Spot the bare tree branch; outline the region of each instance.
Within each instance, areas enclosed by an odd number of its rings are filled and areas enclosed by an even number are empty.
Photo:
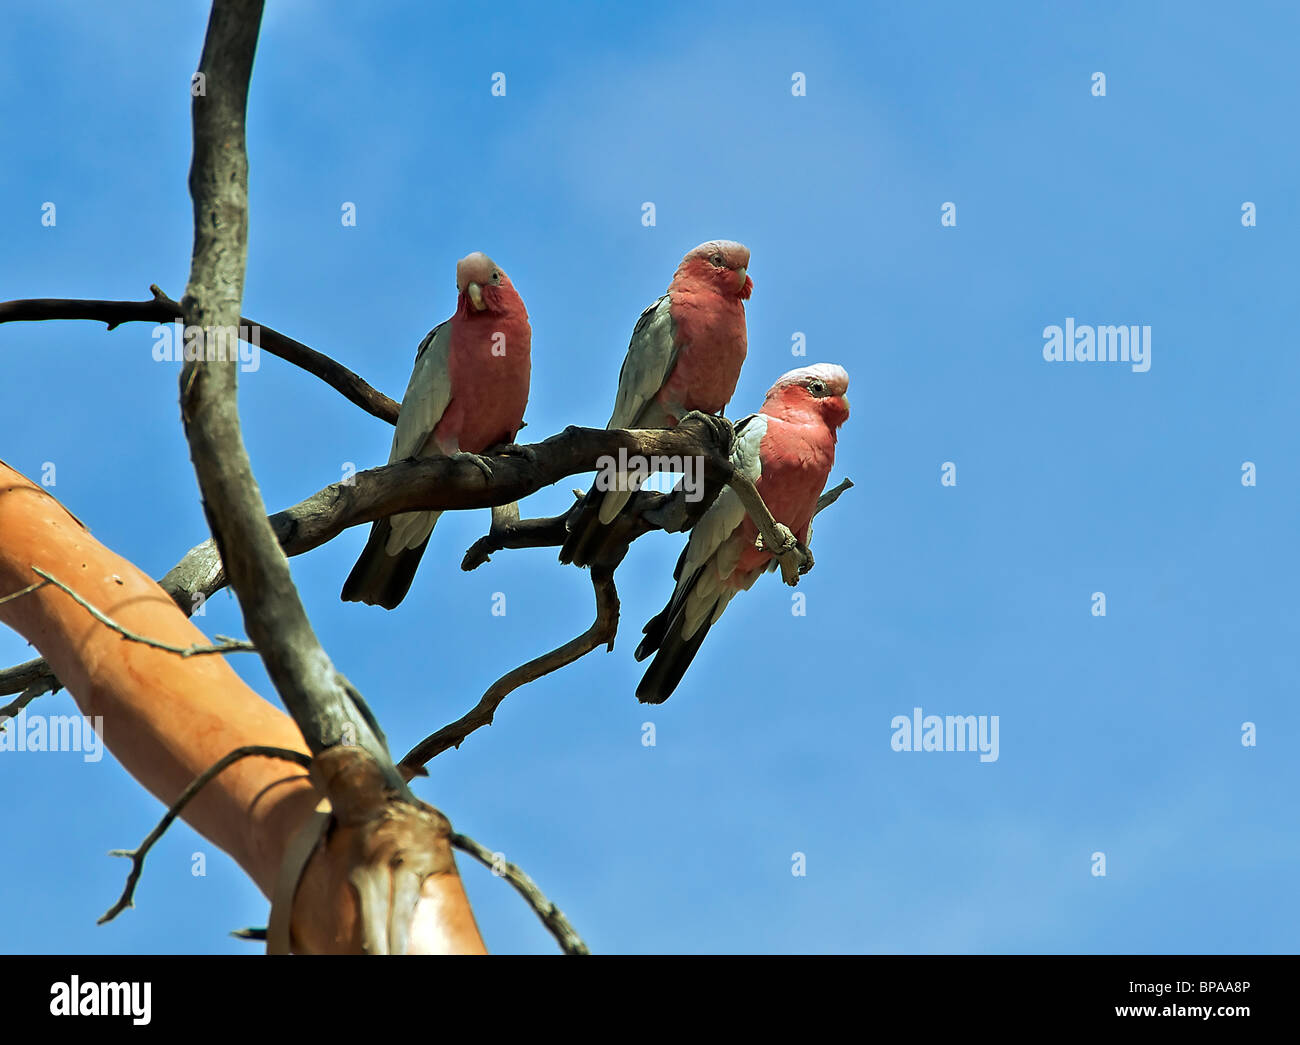
[[[185,361],[180,378],[182,417],[209,524],[250,635],[275,686],[315,755],[349,737],[373,757],[396,794],[410,796],[405,783],[392,764],[381,730],[357,693],[334,668],[316,637],[295,588],[286,559],[270,527],[243,441],[236,400],[237,363],[219,352],[221,333],[238,329],[246,263],[248,225],[245,117],[250,77],[263,8],[262,0],[214,0],[199,68],[209,86],[206,94],[193,97],[194,153],[189,182],[194,205],[194,246],[190,276],[182,306],[186,326],[204,329],[204,358]]]
[[[401,767],[421,767],[449,747],[458,747],[471,732],[492,722],[497,708],[513,690],[579,659],[597,647],[608,636],[607,648],[612,650],[618,624],[618,600],[613,579],[614,566],[592,565],[591,572],[597,599],[597,617],[591,628],[582,635],[551,652],[520,666],[498,680],[468,714],[426,738],[402,759]],[[488,560],[490,552],[506,548],[561,546],[566,538],[566,515],[526,520],[495,520],[490,533],[473,544],[464,557],[461,569],[472,570]],[[640,506],[623,515],[640,520],[641,532],[653,527],[646,519],[666,510],[674,500],[673,496],[641,491],[635,496],[642,499]],[[780,527],[790,538],[786,559],[778,558],[784,573],[790,561],[795,583],[814,564],[811,550],[796,541],[788,528]],[[813,517],[834,502],[854,484],[847,478],[819,497]],[[752,485],[746,480],[757,510],[766,513],[768,525],[778,527]],[[739,475],[730,480],[734,488]]]
[[[79,605],[85,609],[100,623],[121,635],[124,639],[176,654],[184,658],[198,655],[217,654],[246,651],[257,652],[251,643],[218,635],[216,645],[204,645],[194,644],[188,647],[181,647],[132,632],[102,612],[68,586],[43,570],[33,566],[33,571],[43,578],[44,582],[54,586],[68,595]],[[17,594],[23,594],[44,585],[33,585]]]
[[[478,539],[466,552],[462,560],[461,570],[469,572],[490,561],[491,554],[506,549],[545,547],[558,547],[562,545],[567,533],[566,523],[568,512],[557,516],[513,521],[502,526],[494,524],[487,535]]]
[[[14,717],[39,696],[56,691],[60,688],[60,684],[43,660],[34,663],[39,663],[44,669],[42,676],[35,682],[22,690],[16,699],[0,707],[0,732],[5,731],[7,719]]]
[[[9,322],[59,320],[88,320],[105,322],[109,331],[126,322],[168,323],[183,318],[182,307],[155,285],[151,285],[152,299],[143,301],[76,299],[25,299],[0,302],[0,324]],[[396,422],[399,404],[374,388],[358,375],[331,358],[274,329],[241,316],[238,325],[257,331],[258,347],[316,376],[368,413],[391,424]]]
[[[560,547],[567,536],[566,525],[570,512],[555,516],[513,520],[500,524],[495,519],[489,533],[475,541],[465,553],[461,566],[462,570],[471,571],[488,562],[492,554],[505,549]],[[657,529],[675,533],[695,523],[680,508],[679,499],[662,493],[639,490],[629,502],[625,515],[638,521],[628,532],[637,535]],[[837,501],[842,494],[854,485],[850,479],[844,479],[834,488],[826,491],[820,496],[814,511],[814,516]],[[581,500],[583,491],[574,491],[576,497]]]
[[[368,518],[372,511],[366,502],[346,499],[344,484],[335,484],[293,507],[271,516],[269,520],[286,555],[294,556],[316,548],[352,524],[350,518]],[[191,549],[158,583],[186,614],[192,613],[196,604],[226,586],[225,574],[211,538]],[[561,546],[564,540],[566,515],[513,521],[499,526],[496,519],[491,531],[474,543],[464,556],[461,569],[472,570],[490,560],[490,554],[503,549]],[[669,494],[639,490],[630,509],[619,517],[629,540],[657,528],[675,532],[695,521],[685,516]],[[0,695],[23,692],[35,685],[42,687],[23,702],[60,687],[44,659],[36,659],[0,672]],[[847,479],[820,496],[815,515],[836,501],[854,483]],[[553,438],[567,440],[569,431],[599,434],[605,430],[572,429]],[[371,491],[375,497],[388,497],[387,482]],[[474,484],[483,477],[476,468],[464,474]],[[0,709],[0,717],[21,709],[12,705]],[[363,475],[379,477],[387,470],[381,467]],[[545,455],[538,455],[540,465],[546,467]]]
[[[43,658],[37,658],[0,671],[0,695],[15,693],[22,693],[35,686],[42,686],[42,692],[55,692],[61,685],[51,672],[47,661]],[[0,710],[0,718],[8,711],[7,707]]]
[[[53,583],[51,579],[42,574],[43,579],[8,595],[0,597],[0,604],[3,604],[39,590],[48,584]],[[27,662],[30,664],[35,662]]]
[[[568,476],[595,470],[603,458],[617,458],[620,450],[629,455],[690,455],[705,461],[705,496],[688,510],[701,513],[731,470],[725,459],[732,439],[730,423],[712,415],[692,414],[672,430],[610,430],[573,427],[528,448],[529,454],[488,457],[493,474],[489,481],[475,465],[443,458],[406,461],[361,472],[345,482],[334,483],[294,506],[269,517],[269,523],[285,555],[294,556],[317,548],[348,528],[410,508],[466,509],[504,506]],[[214,540],[209,539],[193,547],[158,583],[186,615],[194,613],[197,604],[227,585],[227,577]],[[0,672],[0,695],[24,691],[38,679],[47,689],[59,686],[43,660],[36,660]],[[621,535],[627,543],[661,524],[650,520],[668,498],[664,494],[639,491],[635,497],[647,514],[644,519],[635,511],[624,512],[617,525],[625,528]],[[626,548],[626,542],[611,564],[616,565]],[[515,525],[526,528],[532,521],[526,520]]]
[[[133,865],[119,900],[99,918],[97,924],[106,924],[128,907],[132,907],[135,888],[143,870],[144,861],[149,851],[181,813],[191,800],[195,798],[207,784],[232,764],[247,757],[258,756],[293,762],[305,768],[311,768],[311,758],[301,752],[272,746],[251,745],[239,748],[229,753],[191,782],[167,811],[158,824],[136,850],[111,850],[109,855],[131,858]]]
[[[823,492],[820,496],[814,511],[814,516],[837,501],[844,492],[854,487],[854,483],[846,478],[830,490]]]
[[[590,955],[590,950],[558,907],[544,895],[534,881],[514,863],[504,861],[499,865],[494,853],[467,836],[460,834],[451,834],[451,845],[468,854],[511,884],[535,912],[554,937],[564,953],[570,955]]]
[[[20,692],[37,683],[54,678],[49,673],[48,662],[43,658],[36,658],[0,672],[0,694]]]
[[[496,710],[509,694],[521,686],[572,663],[603,644],[612,650],[618,626],[619,602],[611,568],[595,565],[590,572],[596,599],[596,616],[594,622],[585,632],[561,646],[514,669],[496,681],[485,693],[476,706],[459,719],[427,737],[413,748],[401,761],[401,766],[413,769],[420,767],[450,747],[458,747],[471,732],[492,723]]]
[[[212,537],[252,638],[270,678],[313,755],[312,778],[330,802],[337,830],[330,837],[336,859],[342,859],[358,914],[359,945],[362,953],[406,953],[411,946],[413,920],[427,885],[446,898],[445,878],[457,875],[446,817],[414,797],[392,760],[381,729],[358,692],[335,668],[314,632],[294,584],[287,559],[268,520],[243,441],[236,396],[238,362],[218,349],[237,325],[246,267],[248,224],[248,164],[245,135],[247,97],[264,0],[214,0],[198,70],[208,85],[207,95],[192,99],[194,152],[189,181],[194,207],[194,245],[190,276],[182,303],[185,325],[203,330],[204,353],[184,363],[180,381],[181,414]],[[439,908],[439,919],[452,922],[470,915],[463,892],[453,890],[453,909]],[[477,932],[458,936],[465,947],[477,942]]]
[[[709,415],[693,414],[671,430],[607,430],[572,426],[544,441],[527,447],[529,454],[489,456],[491,479],[471,463],[445,458],[409,460],[370,469],[326,487],[297,504],[268,518],[286,556],[298,555],[317,548],[351,527],[408,510],[466,510],[505,506],[570,476],[596,470],[603,459],[617,459],[620,450],[629,456],[693,456],[704,462],[706,491],[704,499],[691,509],[697,514],[707,508],[710,496],[732,473],[725,457],[731,439],[729,422]],[[158,582],[187,613],[196,595],[206,598],[228,583],[214,543],[210,539],[196,546]],[[629,539],[662,526],[630,510],[626,524]],[[648,512],[664,505],[668,495],[640,491],[637,504]],[[496,531],[508,542],[536,521],[526,520]],[[490,538],[465,558],[463,569],[475,558],[494,550]],[[504,543],[501,547],[544,546],[540,540],[535,544]],[[0,693],[5,692],[0,673]]]

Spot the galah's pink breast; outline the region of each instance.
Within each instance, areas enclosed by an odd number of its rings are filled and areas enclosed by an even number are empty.
[[[747,352],[746,320],[743,303],[737,297],[724,297],[711,288],[701,288],[688,283],[671,287],[671,313],[676,326],[676,338],[680,348],[675,365],[657,398],[678,417],[691,409],[720,414],[733,395]]]
[[[448,354],[448,367],[452,393],[451,399],[434,433],[439,445],[448,446],[454,441],[460,450],[479,453],[497,444],[512,442],[522,424],[530,387],[530,327],[525,316],[513,312],[501,314],[488,312],[456,318]]]
[[[819,419],[803,423],[767,416],[767,429],[760,448],[762,468],[756,487],[775,519],[788,527],[801,542],[806,542],[817,501],[827,482],[834,462],[835,440],[830,430]],[[738,574],[766,565],[771,557],[768,551],[755,549],[753,545],[758,530],[747,515],[738,530],[746,545],[737,566]]]

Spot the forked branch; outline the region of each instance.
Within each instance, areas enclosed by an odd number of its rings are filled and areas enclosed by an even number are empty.
[[[612,571],[605,567],[596,566],[591,569],[591,579],[595,593],[596,615],[592,624],[585,632],[561,646],[514,669],[496,681],[473,708],[459,719],[427,737],[413,748],[401,761],[401,765],[412,769],[421,767],[448,748],[457,747],[475,730],[492,723],[496,710],[509,694],[521,686],[572,663],[603,644],[612,649],[618,626],[619,602]]]

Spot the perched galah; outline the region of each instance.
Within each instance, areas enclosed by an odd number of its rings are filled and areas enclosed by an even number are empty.
[[[721,414],[733,394],[748,349],[744,303],[754,288],[747,271],[751,254],[746,246],[732,241],[712,241],[697,246],[683,258],[666,293],[645,310],[637,321],[620,375],[615,406],[607,429],[672,428],[690,410]],[[586,565],[599,549],[603,533],[635,492],[635,486],[620,477],[617,489],[590,491],[569,525],[569,534],[561,550],[560,561]]]
[[[787,372],[769,389],[760,412],[738,422],[731,460],[735,468],[753,481],[776,521],[786,525],[800,542],[808,543],[815,507],[833,466],[838,427],[849,417],[847,371],[835,364],[821,363]],[[637,689],[639,701],[659,704],[672,695],[711,627],[737,592],[750,589],[761,574],[779,565],[769,551],[755,544],[759,533],[734,490],[727,486],[695,525],[674,573],[676,587],[665,609],[645,626],[645,636],[634,654],[638,661],[656,654]]]
[[[458,262],[456,271],[457,307],[454,316],[434,328],[421,342],[398,417],[389,462],[440,456],[470,456],[483,467],[478,454],[499,444],[511,444],[522,425],[529,392],[531,330],[523,301],[504,271],[483,253],[473,253]],[[440,511],[401,513],[375,522],[364,550],[343,586],[341,599],[394,608],[405,598]]]

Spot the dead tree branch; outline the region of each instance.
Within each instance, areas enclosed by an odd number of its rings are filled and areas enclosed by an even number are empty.
[[[462,570],[471,571],[490,561],[492,554],[505,549],[560,547],[567,536],[566,525],[570,512],[555,516],[513,520],[502,523],[494,521],[489,533],[475,541],[465,553],[461,566]],[[693,525],[696,519],[681,499],[673,495],[639,490],[633,497],[625,514],[632,522],[627,531],[630,539],[655,529],[671,532],[678,532]],[[847,478],[820,496],[814,511],[814,516],[833,503],[854,484]],[[581,500],[582,490],[573,492]],[[697,508],[694,516],[701,514]]]
[[[39,696],[56,691],[60,686],[57,679],[46,669],[44,674],[38,682],[26,688],[12,701],[0,707],[0,732],[5,731],[7,720],[14,717]],[[44,661],[39,662],[44,666]]]
[[[217,644],[211,645],[194,644],[187,647],[176,646],[133,632],[111,618],[94,606],[71,588],[42,569],[32,566],[33,571],[44,579],[45,583],[52,585],[71,597],[76,603],[86,609],[95,620],[121,635],[126,640],[176,654],[184,658],[198,655],[221,654],[233,652],[256,652],[255,647],[249,642],[216,635]],[[18,594],[33,590],[43,585],[34,585]]]
[[[521,686],[576,661],[602,644],[612,650],[618,626],[619,602],[611,568],[594,565],[590,572],[596,600],[596,614],[594,622],[585,632],[561,646],[514,669],[496,681],[485,693],[476,706],[459,719],[427,737],[413,748],[401,761],[401,766],[417,769],[448,748],[457,747],[475,730],[492,723],[496,710],[509,694]]]
[[[673,430],[613,430],[572,427],[528,448],[529,454],[488,457],[493,472],[490,481],[474,464],[443,458],[404,461],[357,473],[348,481],[333,484],[267,519],[284,555],[295,556],[317,548],[350,527],[413,508],[466,509],[503,506],[572,475],[594,471],[604,457],[616,459],[621,449],[625,454],[697,456],[704,462],[705,498],[688,509],[699,514],[731,472],[726,458],[732,438],[729,422],[709,415],[691,414]],[[193,547],[158,583],[188,616],[199,598],[207,598],[228,584],[222,559],[212,538]],[[622,537],[628,542],[654,528],[677,529],[680,525],[652,521],[668,500],[667,494],[639,491],[636,511],[626,513],[619,525],[627,528]],[[43,674],[34,674],[34,667],[44,661],[32,661],[0,672],[0,695],[23,691],[39,678],[46,687],[59,685],[46,666]],[[527,529],[532,519],[509,525]]]
[[[469,572],[490,561],[491,555],[504,549],[543,547],[559,547],[565,539],[568,512],[557,516],[514,521],[498,526],[495,522],[487,535],[474,542],[464,555],[461,565],[463,571]]]
[[[271,516],[269,521],[286,556],[294,556],[316,548],[351,525],[389,513],[372,509],[374,502],[389,503],[396,495],[385,474],[390,468],[404,468],[409,462],[359,473],[377,481],[359,497],[344,484],[330,486],[297,505]],[[465,553],[461,569],[472,570],[490,560],[490,555],[502,549],[558,547],[564,542],[566,515],[497,523]],[[197,597],[206,598],[226,586],[225,573],[211,538],[191,549],[158,583],[186,614],[192,613]],[[685,512],[703,510],[675,503],[671,495],[639,490],[631,510],[623,516],[627,541],[657,528],[673,533],[695,522]],[[0,717],[14,714],[34,698],[60,688],[44,659],[35,659],[0,672],[0,694],[23,693],[22,699],[0,709]],[[584,439],[612,434],[598,429],[569,429],[544,443],[536,445],[538,475],[531,480],[539,486],[585,470],[573,465],[568,450],[554,458],[540,450],[556,440],[570,440],[572,432]],[[819,497],[816,513],[834,503],[853,483],[848,478]],[[467,464],[462,475],[469,485],[477,486],[483,479],[481,471]],[[445,488],[437,496],[427,490],[423,500],[444,502]],[[551,477],[555,470],[572,467],[573,471]],[[512,467],[520,458],[499,459]],[[639,437],[641,432],[619,433]]]
[[[109,331],[126,322],[142,322],[164,324],[183,318],[182,305],[174,301],[155,285],[151,285],[152,299],[142,301],[75,299],[25,299],[0,302],[0,324],[11,322],[61,320],[87,320],[105,322]],[[366,412],[395,425],[399,404],[374,388],[358,375],[331,358],[272,328],[241,316],[238,325],[256,333],[258,347],[319,378]]]
[[[190,275],[182,305],[185,326],[203,329],[204,358],[185,361],[180,378],[182,417],[209,524],[232,588],[239,599],[247,630],[275,686],[314,755],[350,737],[374,758],[397,794],[410,795],[393,765],[380,729],[351,685],[336,671],[316,637],[295,588],[286,559],[270,527],[242,437],[236,399],[237,361],[220,358],[219,333],[238,329],[247,255],[248,218],[245,119],[249,84],[263,9],[262,0],[214,0],[199,67],[209,92],[192,98],[194,153],[189,182],[194,208],[194,245]]]
[[[451,834],[451,845],[466,853],[512,885],[520,894],[555,938],[564,953],[570,955],[589,955],[590,951],[586,944],[556,905],[545,896],[533,880],[515,864],[507,861],[498,862],[494,853],[472,839],[462,834]]]
[[[855,486],[851,480],[846,478],[833,488],[821,494],[814,511],[814,516],[837,501],[842,494]]]
[[[42,574],[43,579],[41,580],[0,598],[0,604],[3,604],[39,590],[48,584],[53,583],[52,579]],[[30,664],[35,662],[27,662]]]

